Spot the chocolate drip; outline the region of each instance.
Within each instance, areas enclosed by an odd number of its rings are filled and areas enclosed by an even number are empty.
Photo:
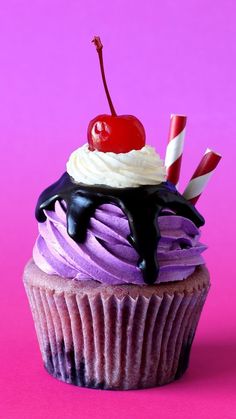
[[[80,183],[75,183],[67,173],[64,173],[61,178],[42,193],[39,198],[36,209],[36,217],[39,222],[43,222],[47,219],[43,210],[54,210],[56,200],[66,202],[67,222],[67,230],[70,237],[78,243],[85,241],[87,229],[91,218],[94,215],[96,208],[105,203],[112,203],[120,207],[127,217],[129,223],[130,229],[129,241],[139,254],[138,266],[142,272],[144,280],[147,284],[151,284],[155,282],[158,275],[159,269],[157,257],[157,248],[160,237],[160,232],[157,220],[163,209],[168,208],[178,215],[188,218],[194,222],[197,227],[204,225],[204,219],[198,212],[193,205],[188,202],[175,188],[171,183],[165,182],[158,185],[148,185],[132,188],[113,188],[101,185],[87,185]]]

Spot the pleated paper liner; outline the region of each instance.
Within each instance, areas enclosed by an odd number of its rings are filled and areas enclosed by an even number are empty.
[[[49,373],[60,380],[80,386],[104,389],[132,389],[153,387],[168,383],[182,376],[188,365],[191,346],[199,319],[209,288],[209,276],[206,267],[197,268],[194,274],[186,280],[182,281],[143,287],[133,285],[121,286],[106,286],[93,281],[73,281],[45,274],[31,261],[25,269],[24,281],[32,312],[44,365]]]

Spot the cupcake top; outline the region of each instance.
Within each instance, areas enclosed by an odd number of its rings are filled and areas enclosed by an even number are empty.
[[[199,242],[200,233],[198,228],[204,224],[204,220],[193,204],[197,201],[209,177],[219,161],[220,156],[210,151],[206,153],[183,195],[178,192],[177,187],[180,172],[186,121],[186,117],[179,115],[172,116],[165,165],[153,148],[145,144],[146,136],[142,123],[134,115],[117,115],[107,87],[104,70],[101,39],[96,36],[93,41],[98,51],[103,83],[112,115],[101,114],[91,120],[88,127],[88,143],[74,151],[67,162],[67,170],[56,183],[50,186],[40,195],[36,209],[36,217],[39,222],[39,236],[34,247],[33,256],[36,264],[47,273],[60,275],[66,278],[81,280],[95,280],[110,284],[124,284],[129,283],[142,285],[183,279],[190,275],[198,265],[204,263],[201,254],[206,247]]]

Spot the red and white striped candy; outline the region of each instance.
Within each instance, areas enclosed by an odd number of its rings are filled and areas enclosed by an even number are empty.
[[[175,185],[177,185],[179,180],[180,172],[182,157],[184,142],[186,122],[187,119],[186,116],[180,115],[171,115],[169,136],[168,143],[166,151],[165,164],[167,171],[167,179]]]
[[[207,149],[205,153],[193,175],[183,194],[186,200],[190,201],[193,205],[197,202],[199,198],[206,186],[210,178],[218,164],[222,156],[209,149]]]

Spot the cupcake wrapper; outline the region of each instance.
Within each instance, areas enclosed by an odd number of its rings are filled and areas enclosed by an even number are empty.
[[[140,295],[134,298],[129,295],[122,297],[113,295],[108,297],[102,293],[95,295],[87,293],[59,292],[34,285],[27,281],[25,285],[32,311],[44,364],[48,372],[60,380],[80,386],[104,389],[127,389],[144,388],[162,385],[170,382],[182,376],[188,365],[190,350],[201,311],[205,301],[209,286],[195,289],[190,292],[178,292],[147,296]]]

